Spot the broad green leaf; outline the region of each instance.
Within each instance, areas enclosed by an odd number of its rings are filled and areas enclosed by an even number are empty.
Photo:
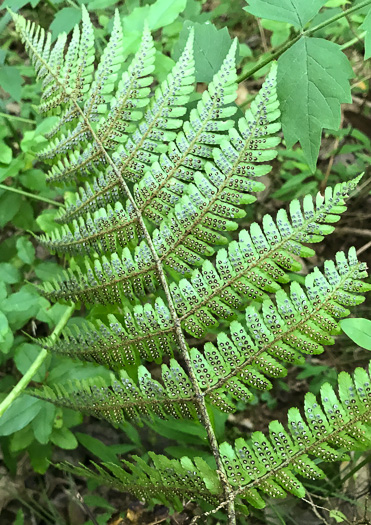
[[[248,0],[248,6],[244,8],[246,11],[255,16],[272,20],[283,22],[287,22],[297,27],[303,28],[318,12],[322,6],[326,3],[326,0]]]
[[[47,444],[50,436],[53,430],[53,425],[56,411],[56,407],[51,403],[45,402],[42,408],[38,414],[32,422],[32,426],[35,437],[39,443],[43,444]]]
[[[113,5],[117,3],[117,0],[92,0],[94,1],[89,1],[86,6],[89,11],[92,12],[95,10],[100,9],[104,9]]]
[[[61,448],[69,450],[74,449],[78,446],[77,440],[73,433],[66,427],[63,427],[59,429],[54,429],[50,437],[50,441],[55,445]]]
[[[19,270],[16,268],[11,264],[6,262],[2,262],[1,264],[0,262],[0,279],[4,282],[8,284],[12,284],[16,283],[20,281],[21,277]]]
[[[147,21],[151,30],[155,30],[168,25],[174,21],[178,16],[186,7],[186,0],[158,0],[149,7],[149,13]]]
[[[46,445],[42,445],[36,441],[34,441],[27,450],[30,458],[30,461],[34,471],[41,474],[44,474],[50,465],[50,461],[52,453],[52,447],[49,441]]]
[[[5,144],[5,142],[0,142],[0,163],[5,164],[10,164],[10,163],[12,159],[12,151],[10,147]]]
[[[77,432],[76,436],[79,442],[90,452],[102,461],[115,463],[119,465],[119,461],[115,452],[108,446],[103,443],[99,440],[87,434]],[[129,450],[131,450],[135,447],[133,445],[129,445]]]
[[[15,216],[19,209],[21,204],[22,199],[20,195],[6,191],[1,195],[0,200],[0,229],[4,226]]]
[[[7,318],[1,311],[0,313],[0,343],[4,342],[5,339],[4,339],[7,334],[9,330],[9,326]]]
[[[339,127],[341,115],[340,103],[351,102],[351,95],[349,79],[353,76],[353,72],[346,56],[342,52],[337,44],[321,39],[303,37],[283,54],[278,61],[278,95],[281,103],[282,119],[282,125],[287,147],[290,148],[299,140],[310,167],[314,172],[317,161],[323,128],[335,129]]]
[[[365,43],[365,53],[364,58],[365,60],[371,57],[371,7],[368,12],[364,21],[360,27],[360,29],[365,30],[366,34],[364,39]]]
[[[74,27],[77,24],[81,21],[82,15],[81,10],[73,7],[66,7],[57,12],[51,25],[50,26],[50,30],[52,33],[52,39],[55,40],[60,33],[64,32],[68,34]]]
[[[191,28],[194,28],[194,46],[195,74],[197,82],[211,82],[214,75],[220,68],[232,44],[232,40],[226,27],[219,31],[213,24],[207,23],[202,24],[186,21],[180,34],[178,41],[174,47],[172,57],[175,61],[179,58],[188,38]]]
[[[16,244],[18,257],[26,264],[32,264],[35,258],[35,249],[30,240],[25,237],[20,237],[19,239],[18,237]]]
[[[19,509],[18,511],[13,525],[24,525],[24,514],[22,509]]]
[[[263,19],[261,23],[263,28],[267,30],[273,32],[270,38],[271,46],[273,47],[277,47],[287,41],[290,36],[290,24],[284,22],[280,22],[269,20]]]
[[[38,414],[42,407],[43,401],[37,399],[27,395],[23,395],[14,401],[11,405],[0,418],[0,436],[9,435],[25,427]]]
[[[356,343],[359,346],[367,350],[371,350],[371,320],[366,319],[362,318],[349,318],[341,321],[340,325],[342,329],[352,341]]]
[[[39,355],[42,349],[39,345],[28,343],[23,343],[16,348],[14,357],[14,361],[17,368],[22,374],[25,374]],[[32,380],[40,382],[44,380],[47,367],[46,366],[46,361],[40,367],[36,373],[32,376]]]
[[[55,279],[63,275],[63,270],[60,265],[55,262],[49,261],[39,263],[35,269],[35,273],[38,278],[42,281],[50,280]]]
[[[45,173],[41,170],[37,169],[32,169],[27,171],[19,177],[22,185],[26,188],[32,190],[36,190],[39,192],[47,188],[46,181],[46,177]]]
[[[127,16],[123,18],[124,34],[128,32],[135,32],[142,33],[144,25],[144,21],[146,20],[151,31],[153,31],[166,26],[177,20],[176,19],[186,6],[186,0],[158,0],[150,6],[146,5],[136,8]]]
[[[40,298],[35,292],[31,292],[29,288],[23,287],[17,293],[11,294],[8,298],[3,301],[2,308],[5,312],[20,312],[28,310],[29,308],[37,303]]]
[[[5,91],[10,94],[13,99],[18,102],[21,100],[21,88],[23,81],[23,79],[17,68],[15,67],[5,65],[0,67],[0,87]]]

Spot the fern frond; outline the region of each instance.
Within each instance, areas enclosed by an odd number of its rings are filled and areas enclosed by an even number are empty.
[[[179,511],[183,509],[183,501],[189,499],[199,501],[203,501],[215,506],[220,500],[220,483],[215,471],[201,458],[196,457],[192,460],[186,457],[180,460],[172,460],[160,455],[148,452],[154,466],[149,466],[143,459],[137,456],[133,456],[135,463],[123,460],[122,467],[111,463],[106,463],[102,466],[93,462],[92,463],[96,470],[95,471],[81,464],[77,467],[69,463],[64,463],[56,466],[68,472],[85,478],[92,479],[118,490],[132,493],[140,500],[144,499],[148,500],[155,498],[168,506],[173,505],[175,509]]]
[[[291,408],[288,412],[288,423],[286,428],[276,420],[269,423],[269,433],[254,432],[249,440],[241,438],[236,440],[234,446],[224,443],[220,445],[220,452],[230,484],[235,488],[233,495],[236,499],[243,499],[251,506],[257,508],[266,507],[262,495],[277,498],[285,497],[288,492],[300,498],[305,496],[305,488],[297,476],[315,480],[325,476],[318,464],[318,459],[327,462],[332,462],[346,459],[345,451],[366,450],[371,446],[371,400],[370,373],[361,368],[357,368],[353,377],[342,371],[338,378],[338,396],[327,382],[321,389],[321,404],[312,393],[305,394],[304,417],[298,408]],[[193,491],[196,485],[200,492],[194,491],[192,498],[196,500],[210,501],[204,492],[209,492],[210,500],[222,500],[222,489],[216,477],[216,473],[199,458],[190,459],[184,456],[181,460],[170,460],[163,456],[149,453],[152,462],[150,466],[134,455],[135,464],[123,460],[123,468],[111,463],[93,464],[97,472],[83,466],[77,467],[65,463],[59,466],[85,478],[96,479],[123,492],[129,492],[149,499],[155,497],[161,499],[166,504],[177,502],[180,495],[188,488]]]
[[[205,162],[203,157],[211,158],[214,146],[222,141],[224,131],[233,126],[233,120],[225,120],[236,111],[237,106],[226,106],[235,99],[236,85],[235,60],[236,44],[234,42],[219,72],[215,74],[213,81],[203,95],[197,107],[191,110],[190,120],[183,125],[183,131],[178,133],[176,142],[170,142],[168,155],[162,154],[158,162],[154,162],[151,168],[134,188],[133,194],[140,211],[148,218],[153,220],[155,209],[161,209],[167,212],[173,210],[175,205],[180,199],[185,187],[184,183],[193,179],[195,169],[200,169]],[[66,226],[54,234],[61,237],[57,244],[54,239],[41,239],[46,247],[72,253],[82,252],[99,247],[102,253],[106,245],[98,242],[108,236],[116,240],[116,248],[124,245],[128,230],[132,230],[137,219],[132,217],[131,206],[128,204],[126,213],[116,198],[115,209],[119,205],[121,215],[119,219],[114,218],[111,223],[103,222],[92,230],[86,227],[86,223],[99,223],[99,217],[108,215],[113,216],[111,204],[107,203],[106,208],[95,211],[93,220],[89,213],[83,220],[80,214],[88,206],[88,210],[98,196],[110,198],[110,195],[102,195],[102,185],[93,190],[90,184],[80,196],[86,197],[83,204],[79,195],[74,195],[74,204],[59,217],[59,222],[66,222],[66,218],[79,216],[79,221]],[[111,182],[106,188],[113,190]],[[245,214],[237,211],[237,215],[241,217]],[[76,211],[76,202],[81,203]]]
[[[106,105],[112,97],[111,93],[114,88],[118,73],[124,58],[124,50],[122,28],[118,11],[116,11],[112,33],[109,42],[105,48],[97,67],[91,87],[87,93],[86,99],[83,108],[83,112],[87,120],[91,123],[97,121],[99,112],[106,112]],[[91,138],[86,122],[80,119],[75,127],[68,132],[66,136],[63,133],[60,138],[50,141],[49,145],[43,150],[38,155],[40,159],[54,158],[57,154],[66,154],[67,151]],[[66,88],[66,94],[69,94],[70,89]]]
[[[114,380],[111,385],[107,385],[101,378],[95,378],[90,380],[70,382],[66,385],[53,385],[53,388],[46,386],[39,390],[33,390],[32,393],[35,397],[49,401],[56,405],[69,408],[93,415],[98,418],[107,420],[112,423],[117,424],[128,418],[133,419],[140,423],[141,418],[158,416],[163,419],[170,417],[177,418],[189,418],[198,419],[191,382],[182,368],[172,359],[169,367],[163,364],[163,372],[164,386],[154,379],[151,376],[144,366],[138,366],[138,387],[125,371],[121,370],[119,380]]]
[[[183,279],[178,284],[172,283],[171,289],[178,313],[182,318],[187,317],[184,327],[192,334],[201,335],[204,331],[203,325],[196,321],[196,316],[203,315],[212,320],[211,325],[216,324],[211,313],[216,313],[219,317],[228,318],[233,315],[233,310],[245,304],[242,298],[263,300],[267,296],[263,291],[274,292],[280,288],[279,283],[289,282],[285,270],[299,270],[300,266],[293,256],[307,257],[313,255],[313,251],[301,243],[317,243],[335,229],[330,225],[339,219],[339,215],[345,211],[344,200],[359,181],[359,177],[352,181],[338,184],[333,189],[328,186],[324,198],[318,193],[314,204],[311,196],[306,196],[302,205],[295,199],[290,205],[291,221],[284,209],[278,211],[276,223],[269,214],[263,217],[263,229],[256,223],[251,224],[250,231],[241,230],[238,241],[231,242],[227,251],[222,249],[217,252],[216,268],[208,261],[203,262],[202,257],[190,248],[196,246],[208,256],[206,239],[196,239],[190,247],[181,245],[182,233],[187,226],[187,218],[192,220],[194,208],[179,207],[179,223],[171,218],[153,233],[153,241],[158,255],[165,265],[182,274],[190,274],[192,267],[202,265],[201,270],[195,270],[190,281]],[[86,261],[87,273],[80,270],[66,273],[64,281],[44,284],[43,291],[47,297],[54,300],[63,299],[93,303],[97,298],[105,304],[115,304],[122,301],[125,295],[130,298],[134,297],[133,285],[138,296],[144,295],[146,290],[154,291],[157,283],[156,266],[147,244],[143,240],[133,253],[127,248],[123,248],[121,256],[114,253],[110,258],[104,257]],[[104,240],[104,249],[113,250],[117,247],[115,241],[108,232]],[[56,239],[45,244],[54,249],[65,240]],[[207,229],[199,229],[200,234],[209,239]],[[72,233],[66,230],[65,236],[71,241]],[[215,239],[222,236],[213,232]],[[96,250],[101,246],[97,243]]]
[[[194,270],[191,280],[183,279],[177,284],[171,283],[171,291],[178,314],[183,322],[183,326],[189,333],[198,337],[204,333],[206,327],[216,326],[214,315],[226,319],[233,318],[236,309],[241,309],[242,305],[253,300],[263,301],[267,296],[266,292],[271,293],[281,288],[280,283],[290,282],[286,271],[298,271],[301,267],[295,257],[308,257],[314,254],[313,250],[302,243],[318,243],[335,229],[331,224],[339,220],[340,214],[345,211],[344,200],[360,179],[358,178],[350,182],[337,184],[334,189],[327,188],[324,197],[318,194],[314,203],[311,196],[307,195],[301,204],[297,199],[290,203],[290,220],[284,208],[278,211],[275,222],[269,214],[262,217],[263,228],[256,223],[251,224],[249,231],[241,229],[238,241],[231,241],[227,250],[221,249],[217,252],[215,268],[210,261],[205,261],[200,270]],[[164,259],[166,265],[169,259]]]
[[[149,107],[129,138],[124,137],[125,143],[118,148],[114,156],[114,160],[120,175],[127,179],[135,181],[140,178],[158,156],[159,152],[164,149],[164,145],[175,138],[175,130],[180,128],[183,122],[178,118],[183,116],[186,110],[185,106],[193,89],[194,79],[193,37],[192,33],[179,60],[163,82],[158,86],[152,99]],[[81,154],[73,153],[69,159],[65,159],[65,165],[62,163],[52,168],[48,175],[48,182],[66,181],[75,175],[76,171],[81,175],[88,174],[94,165],[102,161],[100,148],[94,142]],[[110,166],[104,176],[109,182],[113,174],[112,169]],[[148,35],[146,31],[143,38],[145,47],[147,45]],[[149,84],[147,77],[143,82],[144,88]],[[107,135],[106,140],[111,138],[111,130]],[[120,96],[120,86],[116,96]],[[135,88],[131,96],[135,97]],[[60,153],[61,151],[55,149],[55,153]],[[153,58],[150,53],[149,57],[153,62]],[[138,87],[142,86],[139,79]],[[123,81],[125,82],[126,75],[124,74]],[[112,130],[112,136],[117,136]],[[149,70],[153,68],[148,64]],[[80,132],[75,130],[70,133]],[[120,182],[116,178],[116,183]]]
[[[170,143],[168,153],[162,155],[134,188],[134,196],[141,212],[156,224],[169,221],[169,213],[173,222],[181,223],[180,209],[189,209],[194,219],[193,227],[189,226],[182,242],[185,251],[190,247],[198,253],[210,255],[214,252],[210,244],[225,244],[224,235],[217,235],[213,229],[231,230],[236,228],[236,223],[227,219],[239,219],[246,213],[237,207],[254,202],[256,198],[250,194],[264,189],[264,185],[253,179],[269,172],[271,167],[256,164],[273,158],[277,155],[271,148],[279,143],[279,138],[270,136],[281,128],[278,123],[271,123],[279,117],[276,89],[276,66],[270,73],[253,105],[239,121],[240,134],[231,128],[231,121],[226,121],[225,117],[231,115],[236,108],[224,106],[235,98],[235,46],[233,45],[225,60],[196,109],[191,110],[190,120],[184,123],[182,132],[178,133],[176,142]],[[59,218],[59,222],[65,222],[73,217],[80,216],[80,227],[75,223],[64,227],[69,230],[67,235],[62,235],[58,244],[49,243],[47,247],[72,252],[93,248],[97,245],[96,240],[110,234],[116,237],[116,244],[120,244],[121,232],[133,227],[129,208],[126,214],[127,218],[108,227],[89,232],[85,227],[85,221],[81,217],[81,213],[96,205],[95,197],[106,198],[107,212],[100,210],[94,215],[110,213],[110,200],[117,200],[117,195],[102,195],[102,185],[96,188],[86,185],[86,189],[73,197],[73,202]],[[185,190],[187,195],[181,200],[187,182],[196,182]],[[210,162],[213,157],[223,173]],[[229,128],[230,140],[226,140],[224,132]],[[87,231],[86,235],[80,236],[80,230]],[[72,239],[76,231],[77,239]],[[100,252],[104,246],[99,244]],[[203,232],[203,241],[199,238]],[[87,220],[91,221],[88,213]],[[112,189],[112,184],[107,186]]]
[[[72,38],[64,57],[66,38],[66,34],[60,34],[55,44],[51,47],[51,35],[35,24],[25,20],[22,16],[12,13],[14,22],[37,73],[37,78],[42,80],[42,94],[39,109],[43,113],[61,106],[66,106],[63,115],[60,120],[59,126],[74,119],[78,115],[73,100],[79,100],[89,89],[92,79],[94,56],[94,29],[85,6],[82,6],[82,27],[81,38],[79,28],[75,27]]]
[[[165,355],[173,355],[173,351],[176,341],[174,328],[169,311],[161,298],[157,298],[153,306],[147,303],[144,307],[137,304],[131,309],[125,307],[121,322],[112,314],[108,314],[109,325],[97,319],[93,322],[85,321],[78,326],[73,326],[62,331],[61,336],[57,341],[50,338],[38,339],[38,344],[50,351],[59,355],[72,357],[87,361],[94,361],[108,366],[112,369],[121,369],[128,365],[139,364],[139,357],[148,361],[157,361]]]
[[[305,288],[296,282],[291,283],[290,293],[281,290],[274,295],[274,302],[268,299],[263,302],[261,312],[251,306],[245,309],[245,323],[233,321],[229,327],[230,335],[222,333],[217,336],[216,344],[206,342],[203,353],[194,348],[190,350],[190,356],[199,385],[208,401],[227,413],[234,411],[235,407],[226,394],[237,400],[249,401],[252,397],[249,387],[261,390],[273,388],[269,377],[284,377],[287,371],[284,363],[303,364],[305,355],[321,354],[324,350],[323,345],[333,345],[333,336],[341,331],[335,319],[350,315],[347,307],[363,303],[364,297],[358,294],[371,290],[371,285],[360,281],[367,276],[364,264],[357,261],[355,250],[351,249],[347,258],[343,252],[336,254],[336,265],[331,261],[326,261],[323,274],[317,268],[305,278]],[[124,317],[124,326],[114,317],[110,315],[110,326],[100,323],[99,328],[87,322],[84,329],[65,330],[57,343],[49,339],[44,340],[43,346],[56,353],[104,364],[115,370],[123,368],[128,364],[139,364],[139,357],[148,360],[159,360],[176,349],[175,329],[171,321],[170,313],[162,301],[158,298],[153,309],[150,305],[134,307],[132,312],[127,308]],[[178,391],[172,392],[168,367],[162,365],[162,377],[165,391],[176,396]],[[176,369],[185,378],[185,373],[179,364],[172,360],[172,369]],[[195,397],[188,387],[185,394],[189,402],[195,403]],[[91,399],[94,404],[99,404],[93,393]],[[76,405],[79,410],[87,409],[84,405]]]

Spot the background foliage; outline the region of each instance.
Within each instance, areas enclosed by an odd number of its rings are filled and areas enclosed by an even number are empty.
[[[240,86],[237,103],[243,111],[260,86],[273,54],[278,57],[279,89],[285,145],[268,180],[271,195],[263,194],[253,208],[257,216],[275,211],[292,199],[322,190],[326,185],[348,180],[366,170],[360,192],[355,195],[335,237],[328,242],[308,264],[308,270],[320,264],[327,254],[356,244],[363,260],[368,260],[371,232],[367,227],[370,180],[370,65],[368,59],[371,55],[371,12],[369,4],[341,18],[343,10],[364,2],[340,0],[304,2],[293,2],[260,0],[240,1],[157,0],[152,2],[96,0],[83,2],[6,0],[3,5],[52,30],[54,40],[63,31],[69,33],[81,19],[81,3],[85,4],[93,18],[98,45],[102,49],[112,28],[114,8],[118,8],[123,21],[128,53],[133,52],[139,45],[145,19],[156,40],[156,68],[161,82],[178,59],[192,26],[195,31],[196,80],[199,84],[193,103],[200,98],[204,83],[210,81],[231,45],[231,36],[237,36],[240,79],[249,78]],[[64,190],[51,189],[47,186],[44,165],[34,157],[48,142],[44,135],[53,127],[56,118],[41,119],[36,110],[40,89],[8,15],[4,9],[0,21],[1,46],[0,55],[0,226],[2,230],[0,240],[0,391],[3,399],[38,355],[41,349],[29,336],[44,336],[54,328],[68,307],[62,304],[51,305],[31,284],[53,278],[61,272],[56,260],[34,241],[31,234],[51,231],[55,209],[49,203],[60,203]],[[68,409],[58,409],[43,401],[24,395],[17,399],[0,420],[0,440],[3,464],[0,488],[0,517],[7,523],[27,523],[31,516],[39,523],[105,523],[118,510],[127,522],[150,523],[166,509],[143,509],[130,499],[118,501],[116,496],[98,488],[98,496],[91,497],[96,484],[76,486],[72,479],[60,481],[58,472],[48,464],[50,460],[100,458],[109,462],[133,452],[147,460],[146,449],[151,448],[177,458],[185,454],[208,458],[209,453],[204,445],[205,430],[196,423],[155,421],[146,432],[125,422],[117,431]],[[265,428],[267,421],[284,413],[308,387],[315,394],[325,379],[334,385],[339,371],[367,363],[367,350],[371,350],[369,310],[367,302],[355,311],[355,318],[342,321],[343,335],[339,337],[336,350],[327,351],[322,359],[311,358],[303,365],[299,375],[291,374],[287,383],[276,380],[274,396],[268,392],[255,397],[260,409],[241,405],[242,415],[228,417],[215,410],[214,418],[218,439],[233,439],[248,432]],[[355,455],[350,464],[329,467],[328,478],[315,487],[309,487],[317,504],[329,510],[317,509],[290,499],[280,503],[272,501],[264,513],[256,511],[255,523],[298,523],[306,519],[342,522],[363,513],[363,495],[367,490],[368,470],[361,467],[368,457]],[[50,386],[70,378],[83,379],[92,375],[92,366],[50,355],[32,379],[32,384]],[[171,518],[171,523],[182,523],[190,509]],[[109,379],[107,369],[94,367],[94,373]],[[341,480],[348,479],[348,493],[341,494]],[[80,503],[76,495],[79,490],[84,493],[84,504]],[[100,313],[97,305],[91,315]],[[155,441],[156,433],[164,438]],[[212,523],[224,520],[217,516]]]

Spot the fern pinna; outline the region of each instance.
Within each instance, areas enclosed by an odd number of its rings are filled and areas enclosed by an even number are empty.
[[[39,285],[44,295],[55,301],[73,301],[78,305],[101,305],[102,319],[94,316],[64,330],[58,341],[48,338],[38,341],[43,347],[59,355],[103,364],[113,371],[111,385],[98,377],[33,391],[33,395],[119,424],[129,417],[139,423],[156,418],[196,419],[205,426],[216,469],[200,458],[173,460],[150,452],[150,464],[137,457],[132,463],[96,465],[96,473],[86,467],[63,466],[80,474],[95,478],[142,498],[154,498],[179,509],[184,498],[207,502],[215,507],[227,509],[229,523],[236,523],[236,509],[246,515],[249,506],[264,507],[263,494],[282,498],[287,491],[303,498],[305,491],[297,476],[314,479],[324,475],[312,456],[328,462],[344,457],[344,450],[366,449],[370,444],[370,378],[365,370],[357,369],[353,378],[343,372],[340,376],[338,396],[327,383],[321,390],[322,405],[309,393],[304,401],[305,418],[296,407],[288,412],[288,428],[275,421],[270,424],[268,437],[256,431],[248,441],[239,438],[234,445],[217,442],[209,411],[211,405],[228,413],[235,411],[237,401],[249,402],[255,390],[272,389],[271,379],[286,376],[287,367],[303,363],[306,355],[320,354],[340,330],[337,320],[349,314],[348,307],[363,302],[362,293],[371,289],[362,279],[366,276],[365,265],[359,262],[353,248],[309,273],[301,285],[291,275],[301,270],[300,259],[315,254],[308,244],[316,243],[332,232],[344,209],[347,196],[356,186],[360,178],[325,189],[325,194],[291,201],[288,212],[281,208],[275,218],[268,214],[244,230],[238,223],[264,186],[262,176],[268,174],[280,141],[279,106],[276,90],[276,65],[271,70],[256,98],[244,115],[236,120],[236,41],[232,45],[220,68],[196,104],[189,104],[195,85],[192,31],[177,64],[160,84],[154,76],[155,47],[146,26],[138,52],[128,61],[120,18],[116,12],[111,38],[99,60],[95,63],[94,28],[83,5],[82,28],[76,27],[68,44],[63,33],[52,47],[49,33],[13,13],[14,22],[42,83],[41,112],[59,116],[47,146],[38,156],[50,165],[48,179],[51,184],[75,184],[76,193],[69,193],[56,219],[55,230],[38,238],[41,244],[65,258],[67,268],[61,279]],[[161,365],[161,373],[151,374],[146,364],[151,361]],[[203,336],[217,333],[216,338],[202,345]],[[190,344],[191,337],[202,340],[195,349]]]

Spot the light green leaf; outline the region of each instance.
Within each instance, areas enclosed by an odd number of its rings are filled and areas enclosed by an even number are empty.
[[[340,511],[338,510],[331,510],[329,516],[337,522],[335,523],[341,523],[345,521],[348,521],[347,517]]]
[[[73,7],[66,7],[57,12],[51,25],[50,26],[50,30],[52,33],[52,39],[55,40],[60,33],[64,32],[68,34],[74,27],[77,24],[81,21],[82,15],[81,10]]]
[[[186,21],[180,34],[178,41],[174,47],[172,55],[173,60],[177,60],[180,56],[188,38],[191,28],[194,28],[194,46],[195,74],[197,82],[211,82],[214,75],[220,68],[232,44],[232,40],[226,27],[219,31],[213,24],[207,23],[202,24]]]
[[[32,422],[32,426],[35,437],[39,443],[43,444],[47,444],[50,436],[53,430],[53,425],[55,416],[56,408],[53,404],[46,402],[38,414]]]
[[[50,437],[50,441],[55,445],[61,448],[69,450],[74,449],[78,446],[77,440],[73,433],[66,427],[63,427],[59,429],[54,429]]]
[[[17,194],[9,192],[5,192],[0,198],[0,228],[4,226],[15,216],[19,209],[21,204],[21,196]]]
[[[42,407],[43,401],[37,399],[27,395],[23,395],[14,401],[12,404],[0,418],[0,436],[9,435],[25,427],[38,414]]]
[[[0,163],[5,164],[10,164],[10,163],[12,159],[12,151],[10,147],[5,144],[5,142],[0,142]]]
[[[22,374],[25,374],[39,355],[41,351],[41,347],[39,345],[28,343],[23,343],[17,347],[15,351],[14,361],[17,368]],[[36,381],[41,382],[45,378],[46,368],[46,362],[44,362],[36,373],[30,378]]]
[[[19,239],[18,237],[16,244],[18,257],[26,264],[32,264],[35,258],[35,249],[30,240],[29,240],[25,237],[20,237]]]
[[[7,318],[1,311],[0,313],[0,343],[4,342],[4,339],[9,330],[9,326]]]
[[[287,22],[297,27],[303,28],[307,22],[308,22],[317,14],[321,7],[325,4],[327,0],[248,0],[248,6],[244,8],[246,11],[255,16],[272,20],[283,22]]]
[[[19,270],[16,268],[11,264],[6,262],[2,262],[1,264],[0,262],[0,279],[4,282],[8,284],[12,284],[16,283],[20,281],[21,277]]]
[[[51,280],[63,276],[63,270],[60,265],[54,262],[50,261],[46,261],[39,263],[35,269],[35,273],[38,278],[42,281]]]
[[[270,39],[272,47],[277,47],[287,41],[290,36],[290,24],[286,23],[262,19],[262,27],[267,30],[272,32]]]
[[[151,30],[155,30],[168,25],[172,23],[185,8],[187,3],[186,0],[158,0],[149,7],[148,23]]]
[[[0,67],[0,87],[5,91],[10,94],[13,99],[18,102],[21,100],[21,88],[23,81],[22,77],[16,67],[15,67],[5,65]]]
[[[86,6],[89,11],[92,12],[95,10],[100,9],[104,9],[113,5],[117,3],[117,0],[92,0],[94,1],[89,1]]]
[[[360,29],[364,30],[366,31],[365,40],[364,38],[365,44],[365,52],[364,59],[366,60],[371,57],[371,7],[367,14],[365,19],[360,27]]]
[[[303,37],[283,54],[278,61],[278,95],[280,100],[282,115],[282,126],[288,149],[299,140],[311,170],[315,170],[321,139],[322,128],[336,129],[339,127],[341,115],[340,103],[351,102],[351,95],[349,79],[353,76],[353,72],[346,56],[342,52],[337,44],[321,39]]]
[[[35,305],[40,297],[36,293],[31,291],[25,287],[17,292],[11,295],[3,301],[2,308],[5,312],[20,312],[28,310],[31,306]]]
[[[371,321],[363,318],[349,318],[341,321],[340,325],[342,329],[352,341],[356,343],[359,346],[367,350],[371,350]]]

